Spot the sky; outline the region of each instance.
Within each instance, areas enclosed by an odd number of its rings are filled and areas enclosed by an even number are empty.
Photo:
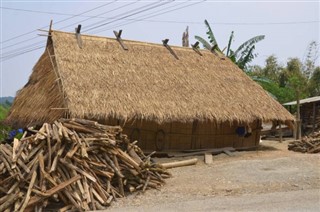
[[[82,25],[81,33],[99,35],[109,37],[114,37],[113,30],[123,30],[121,38],[146,42],[159,43],[168,37],[170,45],[182,46],[181,41],[183,31],[189,26],[190,43],[195,43],[194,35],[206,38],[206,28],[204,24],[206,18],[211,26],[220,48],[226,47],[231,31],[235,33],[234,41],[231,48],[235,49],[243,42],[256,35],[266,35],[265,39],[257,44],[255,52],[259,56],[250,64],[263,66],[267,57],[273,54],[277,57],[280,64],[285,65],[289,58],[296,57],[303,60],[309,43],[313,41],[320,43],[320,1],[281,1],[270,0],[242,1],[196,0],[192,1],[180,0],[117,0],[93,1],[57,0],[46,1],[34,0],[30,1],[22,0],[0,0],[0,22],[1,26],[0,41],[1,58],[0,63],[0,97],[7,96],[15,96],[17,91],[23,87],[27,82],[33,67],[45,49],[46,37],[47,32],[38,29],[49,30],[50,19],[54,21],[52,29],[73,32],[78,24]],[[320,65],[319,58],[316,64]]]

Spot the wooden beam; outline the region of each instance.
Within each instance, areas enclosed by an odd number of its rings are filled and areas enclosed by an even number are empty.
[[[173,162],[165,163],[161,164],[163,167],[168,169],[171,168],[179,167],[183,166],[194,165],[196,164],[198,160],[197,158],[193,158],[193,159],[186,160]]]
[[[199,48],[199,42],[197,41],[196,43],[191,45],[193,50],[201,56],[202,56],[202,55],[198,48]]]
[[[83,45],[81,36],[80,31],[81,33],[81,27],[80,23],[76,29],[75,27],[75,32],[77,33],[75,33],[78,45],[81,50],[83,46],[82,43]]]
[[[49,30],[49,35],[51,35],[52,30],[53,20],[50,21]]]
[[[168,46],[169,39],[166,39],[162,40],[163,44],[169,51],[176,59],[180,59],[178,57],[169,45]]]
[[[121,37],[122,31],[121,29],[119,32],[115,31],[113,31],[115,35],[117,40],[120,44],[121,46],[124,50],[128,50],[127,46],[125,45]]]
[[[279,124],[279,140],[281,144],[283,140],[283,135],[281,121]]]

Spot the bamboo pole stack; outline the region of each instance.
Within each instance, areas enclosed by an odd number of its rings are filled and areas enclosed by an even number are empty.
[[[46,210],[54,205],[56,211],[81,211],[103,209],[107,208],[112,201],[125,196],[129,193],[137,191],[144,191],[149,188],[158,188],[164,184],[164,178],[171,176],[162,166],[151,161],[151,155],[147,156],[134,143],[130,143],[126,135],[121,133],[122,128],[98,124],[97,122],[80,119],[62,119],[51,124],[45,124],[38,130],[28,129],[20,140],[16,139],[10,144],[0,144],[0,211],[41,211]]]
[[[299,140],[294,141],[290,142],[288,146],[288,150],[305,153],[320,153],[320,131],[319,131],[311,134],[302,138],[301,141]]]

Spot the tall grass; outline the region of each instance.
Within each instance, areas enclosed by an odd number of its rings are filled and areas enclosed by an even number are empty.
[[[10,131],[10,127],[6,126],[2,124],[1,125],[1,121],[3,121],[8,113],[10,108],[10,105],[6,104],[0,104],[0,144],[1,142],[2,141],[8,137],[8,132]]]
[[[4,119],[6,116],[9,110],[9,106],[3,105],[0,104],[0,121],[4,120]]]

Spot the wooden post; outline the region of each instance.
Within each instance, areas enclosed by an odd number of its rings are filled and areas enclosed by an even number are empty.
[[[289,111],[292,115],[292,105],[289,105]]]
[[[197,128],[198,124],[198,120],[194,120],[192,126],[191,145],[191,149],[196,149],[197,136],[196,133]]]
[[[316,102],[313,102],[313,123],[312,132],[316,131],[315,130],[316,120]]]
[[[297,97],[297,113],[296,120],[297,118],[296,123],[296,140],[300,140],[301,138],[301,125],[300,110],[300,96],[298,92]]]
[[[204,154],[204,160],[206,164],[212,164],[213,162],[213,160],[212,153],[208,153],[208,152]]]
[[[281,123],[280,121],[279,128],[279,138],[281,140],[279,140],[281,144],[283,140],[282,128]]]

